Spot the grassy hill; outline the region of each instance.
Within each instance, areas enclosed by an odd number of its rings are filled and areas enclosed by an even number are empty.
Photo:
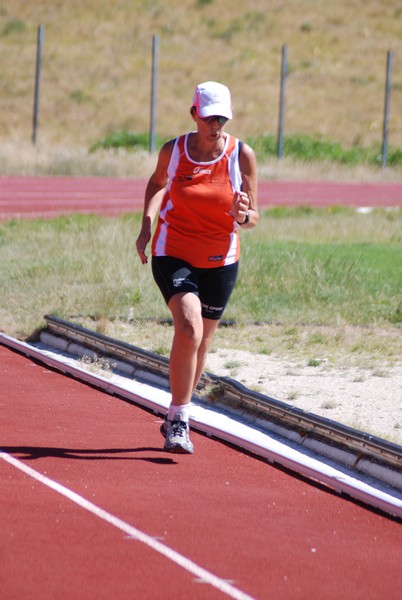
[[[286,134],[320,135],[348,146],[381,144],[386,58],[388,48],[394,51],[393,85],[391,101],[390,144],[394,147],[402,147],[402,41],[401,30],[402,8],[400,0],[340,0],[336,3],[325,0],[254,0],[248,3],[237,0],[7,0],[0,0],[0,135],[4,143],[30,140],[32,132],[32,113],[37,26],[41,23],[45,28],[39,135],[40,144],[88,147],[101,138],[119,129],[148,132],[150,116],[150,83],[152,36],[159,35],[159,68],[157,118],[157,132],[162,136],[174,135],[193,126],[188,114],[194,87],[200,81],[215,79],[226,83],[232,90],[235,116],[229,131],[241,137],[256,136],[262,133],[276,134],[278,118],[279,79],[282,44],[288,45],[289,73],[287,88]]]

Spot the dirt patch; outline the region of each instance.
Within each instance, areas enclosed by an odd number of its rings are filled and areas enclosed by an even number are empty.
[[[310,367],[297,360],[285,360],[238,350],[224,349],[210,354],[207,363],[207,370],[212,373],[234,379],[249,388],[291,405],[402,445],[402,365],[394,366],[367,368],[350,366],[342,368],[330,366],[325,360],[311,361]]]

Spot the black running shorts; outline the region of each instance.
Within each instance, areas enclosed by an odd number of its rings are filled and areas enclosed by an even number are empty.
[[[225,266],[213,268],[197,268],[192,266],[184,260],[166,256],[158,257],[152,256],[152,270],[154,278],[167,304],[168,304],[172,296],[178,293],[188,292],[193,293],[199,297],[201,304],[203,317],[214,320],[220,319],[228,302],[236,281],[238,270],[238,262]]]

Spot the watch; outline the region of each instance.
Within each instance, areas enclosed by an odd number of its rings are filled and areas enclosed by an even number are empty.
[[[247,224],[250,220],[250,215],[249,211],[246,211],[246,213],[244,221],[240,223],[237,220],[236,222],[241,226]]]

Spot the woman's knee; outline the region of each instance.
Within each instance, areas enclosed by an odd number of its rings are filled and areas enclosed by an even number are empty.
[[[198,297],[193,294],[181,295],[179,294],[171,299],[169,306],[173,317],[175,332],[175,336],[180,338],[183,342],[198,347],[202,341],[203,337],[203,321],[201,315],[201,306]]]

